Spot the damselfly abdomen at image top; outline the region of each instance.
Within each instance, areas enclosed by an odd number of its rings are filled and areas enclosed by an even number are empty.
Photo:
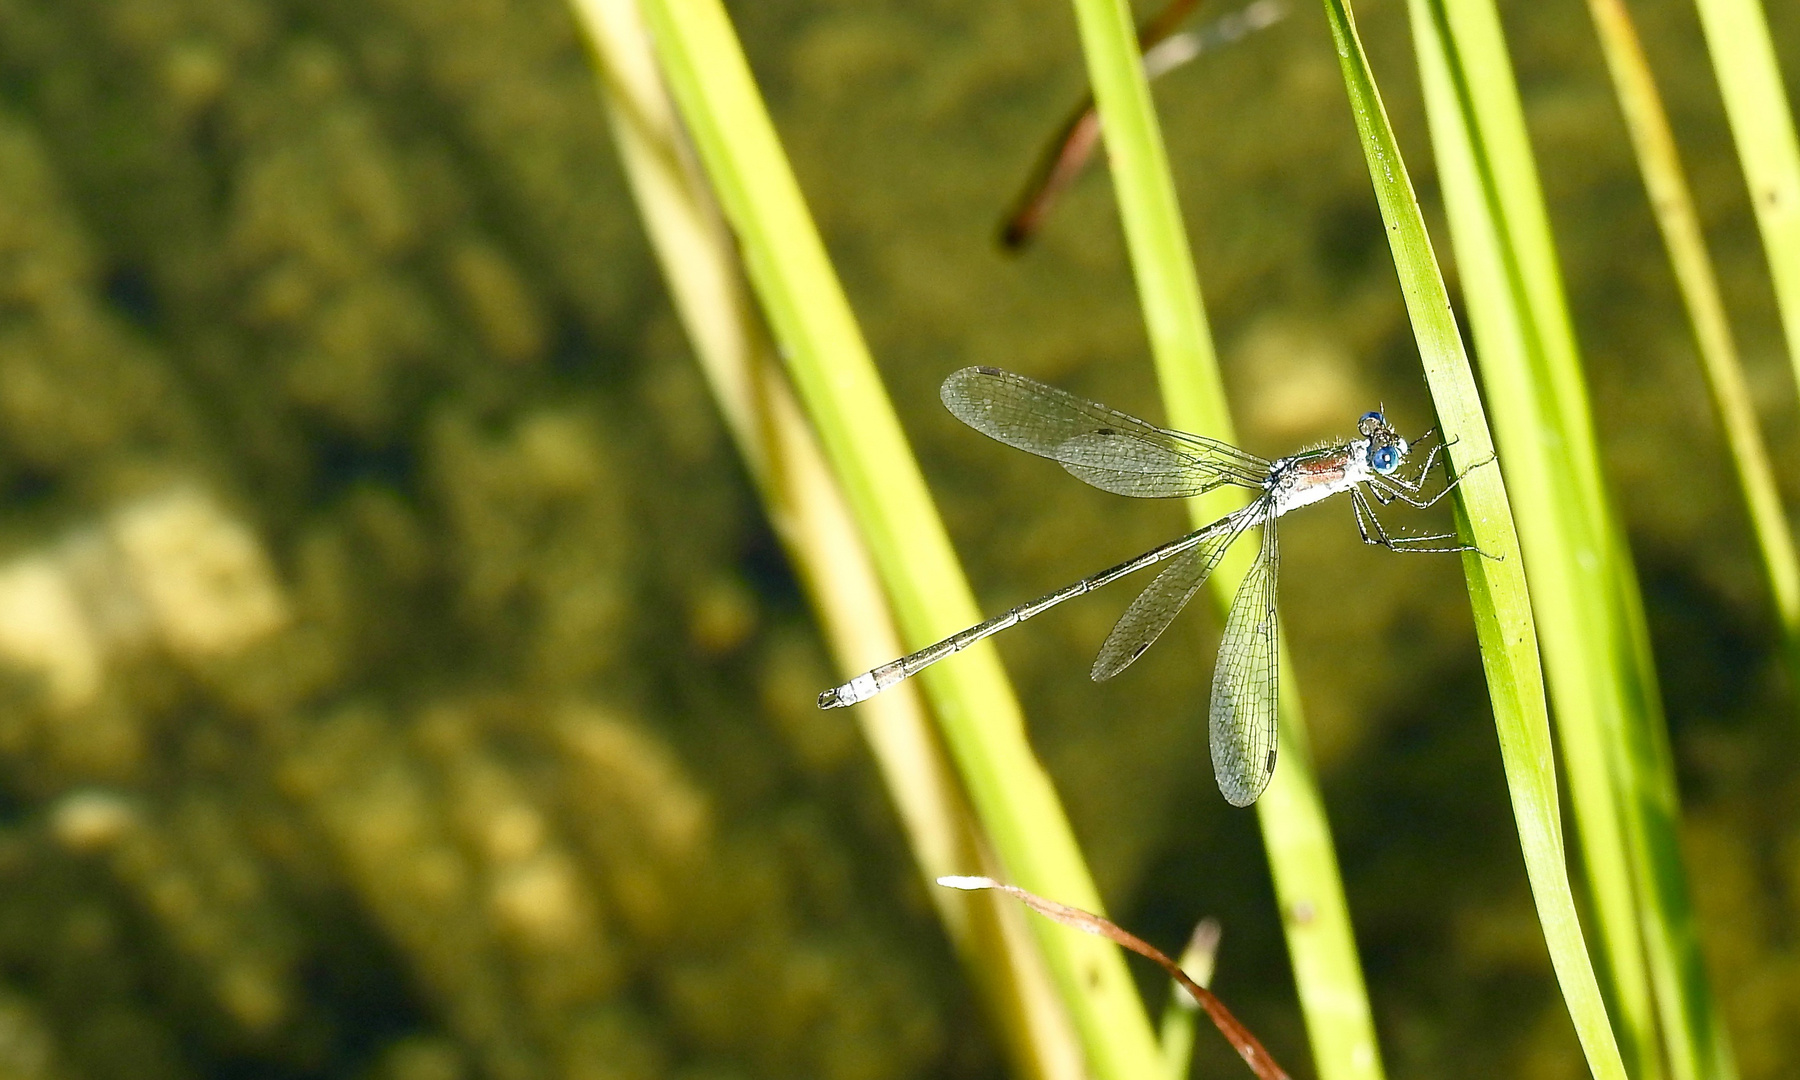
[[[1462,476],[1447,474],[1443,488],[1429,494],[1424,484],[1444,445],[1428,433],[1412,444],[1398,434],[1379,410],[1360,417],[1356,437],[1269,461],[1215,439],[1169,430],[1018,374],[989,367],[968,367],[947,377],[940,395],[949,412],[974,429],[1008,445],[1057,462],[1077,478],[1108,492],[1140,498],[1186,498],[1224,486],[1253,491],[1249,504],[1183,536],[867,672],[819,695],[820,708],[837,708],[862,701],[989,636],[1149,565],[1169,562],[1115,623],[1089,673],[1096,682],[1115,677],[1143,654],[1198,591],[1234,541],[1253,528],[1259,532],[1259,549],[1230,606],[1214,672],[1209,709],[1209,738],[1215,778],[1227,802],[1244,807],[1258,799],[1274,771],[1278,741],[1277,519],[1289,512],[1347,491],[1362,540],[1398,552],[1458,552],[1475,550],[1451,533],[1403,535],[1388,531],[1370,502],[1428,508],[1452,491]],[[1430,449],[1409,476],[1402,472],[1410,457],[1429,442]]]

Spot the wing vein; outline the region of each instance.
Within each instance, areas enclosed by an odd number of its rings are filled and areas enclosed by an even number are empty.
[[[954,373],[944,381],[940,394],[947,409],[967,425],[996,440],[1059,463],[1074,476],[1102,490],[1134,497],[1186,497],[1223,485],[1260,488],[1268,474],[1269,462],[1217,440],[1166,430],[1132,416],[1025,377],[995,368],[969,367]]]
[[[1118,675],[1148,649],[1198,591],[1231,544],[1254,522],[1267,514],[1268,502],[1266,498],[1236,512],[1225,529],[1176,558],[1134,600],[1114,626],[1100,649],[1089,675],[1096,681],[1104,681]]]
[[[1231,606],[1216,663],[1209,712],[1209,733],[1215,776],[1222,795],[1235,806],[1248,806],[1259,797],[1273,774],[1278,743],[1278,636],[1277,603],[1278,554],[1275,515],[1263,519],[1261,542],[1256,560],[1241,583]]]

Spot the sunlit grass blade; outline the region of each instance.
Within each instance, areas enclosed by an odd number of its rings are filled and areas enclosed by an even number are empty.
[[[977,620],[975,604],[792,173],[725,11],[718,0],[647,0],[644,6],[662,68],[725,215],[741,247],[749,276],[792,379],[859,527],[906,642],[920,645]],[[921,679],[972,804],[1009,877],[1037,892],[1098,910],[1099,898],[1061,806],[1024,736],[1023,718],[991,648],[983,646],[933,669]],[[1100,941],[1045,927],[1036,935],[1096,1076],[1121,1079],[1149,1076],[1160,1066],[1154,1033],[1120,955]],[[860,657],[852,668],[888,657]]]
[[[1074,0],[1095,102],[1103,125],[1107,157],[1169,422],[1177,428],[1231,440],[1233,435],[1219,371],[1168,163],[1127,9],[1120,0]],[[1312,770],[1296,682],[1282,647],[1280,746],[1275,774],[1256,806],[1277,895],[1283,912],[1308,911],[1311,917],[1282,919],[1315,1067],[1324,1080],[1373,1080],[1383,1075],[1366,989],[1323,802]],[[1212,591],[1220,610],[1226,610],[1254,552],[1244,544],[1212,576]],[[1190,501],[1195,523],[1206,523],[1235,508],[1241,498],[1221,491]]]
[[[1464,566],[1508,784],[1527,871],[1554,969],[1591,1071],[1603,1080],[1621,1080],[1626,1074],[1577,915],[1566,867],[1547,711],[1532,610],[1506,485],[1499,470],[1482,464],[1492,455],[1492,439],[1425,224],[1346,0],[1323,0],[1347,89],[1428,381],[1456,470],[1468,473],[1455,498],[1460,530],[1487,555],[1465,554]]]
[[[1635,1076],[1658,1077],[1665,1062],[1680,1080],[1692,1080],[1710,1053],[1712,1004],[1694,931],[1678,837],[1678,798],[1636,574],[1620,527],[1611,513],[1575,338],[1510,62],[1493,0],[1411,0],[1432,139],[1484,378],[1524,536],[1533,605],[1549,660],[1547,667],[1606,973],[1612,981],[1619,1033]]]
[[[753,309],[735,244],[680,133],[635,0],[576,0],[575,9],[599,59],[603,95],[627,178],[677,310],[722,416],[840,663],[850,668],[869,655],[894,655],[902,650],[872,565],[837,486],[776,362],[774,345]],[[1084,1074],[1079,1046],[1017,907],[988,894],[932,889],[927,892],[997,1021],[1018,1074],[1046,1080],[1076,1080]],[[870,702],[854,713],[892,795],[918,865],[927,880],[985,863],[978,833],[916,688],[908,686]]]
[[[1655,216],[1693,329],[1703,371],[1743,495],[1785,638],[1793,685],[1800,689],[1800,562],[1721,295],[1721,291],[1662,100],[1630,16],[1623,0],[1588,0]]]
[[[1525,272],[1513,229],[1536,241],[1529,209],[1503,205],[1495,168],[1512,167],[1514,181],[1535,186],[1535,174],[1480,142],[1501,134],[1479,128],[1464,65],[1451,57],[1444,10],[1428,2],[1410,4],[1437,163],[1468,308],[1516,515],[1522,527],[1534,613],[1546,650],[1549,681],[1601,952],[1601,972],[1610,984],[1622,1047],[1636,1075],[1660,1076],[1653,997],[1642,944],[1624,825],[1610,758],[1617,754],[1626,705],[1617,665],[1625,659],[1618,627],[1607,619],[1611,585],[1610,550],[1604,525],[1582,510],[1583,451],[1591,451],[1591,433],[1577,430],[1572,446],[1543,372],[1575,362],[1565,314],[1555,300],[1534,304],[1521,277]],[[1564,436],[1553,445],[1537,433],[1546,428]],[[1502,77],[1490,65],[1483,77]],[[1508,208],[1527,220],[1508,218]]]
[[[1766,18],[1758,0],[1696,0],[1696,5],[1759,226],[1796,380],[1800,382],[1800,144]]]
[[[1694,332],[1702,367],[1745,501],[1786,642],[1791,684],[1800,689],[1800,564],[1732,334],[1718,282],[1661,97],[1628,12],[1621,0],[1588,0],[1650,199]],[[1721,1018],[1709,997],[1659,992],[1665,1026],[1693,1029],[1688,1040],[1670,1048],[1676,1076],[1734,1077],[1736,1071]],[[1671,949],[1681,962],[1674,973],[1705,983],[1691,914],[1671,930],[1682,937]],[[1694,1017],[1669,1011],[1684,1006],[1704,1010]]]

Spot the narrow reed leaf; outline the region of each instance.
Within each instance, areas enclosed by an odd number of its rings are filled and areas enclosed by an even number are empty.
[[[1654,212],[1693,328],[1703,372],[1744,498],[1786,642],[1792,685],[1800,690],[1800,562],[1726,312],[1721,290],[1663,103],[1631,18],[1622,0],[1588,1]]]
[[[905,640],[919,645],[976,620],[976,606],[804,201],[720,0],[645,0],[644,9],[664,73],[721,206],[740,244],[751,281],[801,399],[873,559]],[[1023,718],[992,650],[984,645],[924,676],[924,686],[974,809],[1009,877],[1097,908],[1098,895],[1062,808],[1024,736]],[[1120,956],[1100,943],[1046,928],[1036,935],[1097,1076],[1117,1080],[1150,1076],[1161,1064],[1153,1030]],[[887,657],[871,654],[851,667]]]
[[[1172,178],[1126,6],[1121,0],[1075,0],[1074,5],[1094,97],[1103,128],[1109,166],[1170,426],[1234,442],[1228,409]],[[1311,918],[1282,920],[1315,1066],[1323,1080],[1378,1080],[1383,1074],[1368,998],[1322,798],[1313,774],[1295,677],[1281,646],[1279,753],[1274,776],[1256,804],[1277,897],[1283,912],[1309,911]],[[1254,553],[1248,545],[1228,555],[1211,579],[1219,611],[1226,612]],[[1236,508],[1240,498],[1222,490],[1189,501],[1196,525],[1211,521]]]
[[[753,308],[738,250],[683,139],[635,0],[575,0],[574,9],[597,55],[602,93],[626,176],[675,307],[721,414],[834,652],[847,667],[863,656],[896,654],[901,646],[873,567],[843,499],[775,357],[775,346]],[[999,1026],[1017,1074],[1041,1080],[1075,1080],[1084,1074],[1078,1044],[1016,906],[991,897],[930,890],[942,921]],[[927,878],[983,861],[985,848],[919,694],[911,686],[872,702],[854,714],[894,800],[916,863]]]
[[[1610,985],[1622,1048],[1634,1074],[1660,1075],[1652,991],[1643,950],[1621,806],[1615,794],[1613,763],[1623,723],[1617,627],[1606,620],[1610,573],[1604,528],[1582,509],[1579,482],[1588,472],[1575,456],[1591,446],[1591,437],[1552,446],[1537,434],[1542,428],[1567,434],[1540,373],[1573,364],[1573,344],[1562,308],[1553,300],[1536,304],[1525,293],[1523,262],[1541,263],[1517,252],[1510,225],[1537,241],[1542,222],[1530,220],[1531,210],[1512,207],[1525,222],[1508,219],[1494,168],[1511,167],[1514,182],[1536,186],[1535,172],[1508,156],[1494,164],[1482,139],[1501,136],[1478,127],[1469,79],[1438,4],[1412,3],[1414,33],[1437,162],[1473,330],[1514,506],[1523,534],[1534,613],[1547,649],[1547,672],[1599,942],[1602,978]],[[1487,78],[1500,77],[1485,54]]]
[[[1692,1080],[1709,1051],[1712,1005],[1692,921],[1678,836],[1679,806],[1657,681],[1635,573],[1621,528],[1611,512],[1574,332],[1507,49],[1492,0],[1412,0],[1411,9],[1433,141],[1486,388],[1523,532],[1533,605],[1547,650],[1549,680],[1606,974],[1612,982],[1618,1032],[1634,1075],[1654,1079],[1666,1060],[1680,1080]]]
[[[1592,1073],[1603,1080],[1622,1080],[1626,1073],[1582,933],[1568,879],[1537,636],[1506,484],[1499,469],[1478,466],[1492,456],[1492,439],[1425,224],[1346,0],[1323,0],[1346,87],[1427,377],[1456,470],[1467,474],[1455,501],[1462,534],[1489,556],[1465,554],[1464,567],[1522,852],[1552,963]]]
[[[1287,1080],[1288,1076],[1251,1032],[1229,1010],[1221,1000],[1163,952],[1103,917],[1032,893],[1024,889],[981,876],[946,876],[938,879],[938,884],[947,888],[962,890],[995,890],[1013,897],[1034,911],[1055,922],[1113,942],[1155,962],[1200,1006],[1260,1080]]]
[[[1630,16],[1622,0],[1588,1],[1655,215],[1693,328],[1703,371],[1744,498],[1786,641],[1791,684],[1800,689],[1800,563],[1724,306],[1721,291],[1662,100]],[[1673,899],[1683,905],[1670,929],[1669,951],[1676,959],[1666,970],[1702,992],[1657,991],[1664,1027],[1687,1035],[1669,1045],[1672,1072],[1679,1078],[1694,1076],[1729,1078],[1737,1074],[1722,1020],[1706,989],[1693,917],[1683,893]]]
[[[1800,143],[1766,18],[1758,0],[1695,0],[1763,242],[1796,381],[1800,381]]]

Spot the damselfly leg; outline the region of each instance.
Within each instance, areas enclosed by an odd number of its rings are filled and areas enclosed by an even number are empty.
[[[1433,534],[1395,535],[1387,530],[1362,492],[1352,491],[1352,503],[1361,538],[1365,544],[1381,546],[1389,550],[1402,553],[1452,553],[1479,549],[1472,545],[1462,544],[1431,547],[1421,545],[1458,540],[1458,534],[1451,532]]]

